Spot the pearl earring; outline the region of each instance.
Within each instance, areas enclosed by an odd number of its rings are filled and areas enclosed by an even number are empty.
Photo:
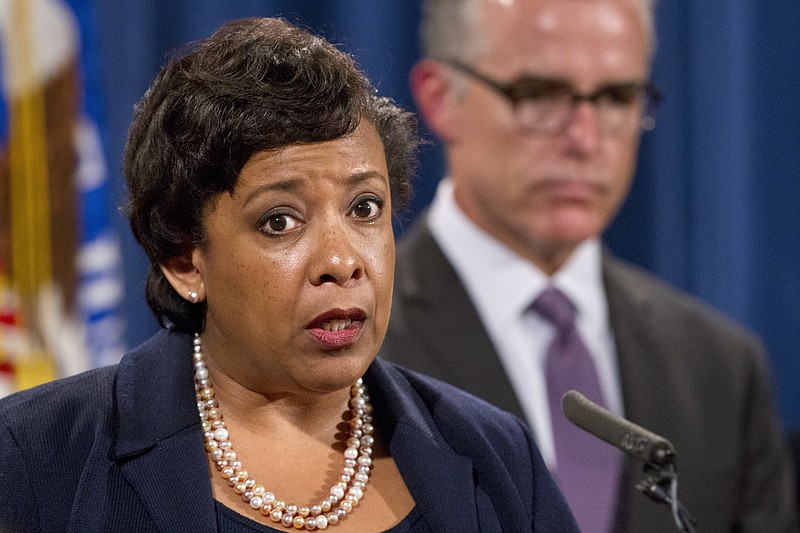
[[[197,292],[195,291],[189,291],[188,296],[192,303],[197,303],[198,301],[199,296]]]

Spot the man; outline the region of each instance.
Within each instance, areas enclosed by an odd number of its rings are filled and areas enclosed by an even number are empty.
[[[583,531],[674,531],[677,526],[668,506],[659,506],[636,492],[635,484],[643,478],[642,465],[616,451],[565,422],[558,404],[564,389],[577,388],[607,408],[671,440],[678,453],[679,497],[704,532],[755,531],[792,531],[796,529],[788,454],[774,413],[763,351],[757,339],[704,305],[609,255],[599,240],[629,191],[646,107],[657,95],[648,81],[654,38],[652,0],[431,0],[425,3],[422,28],[426,56],[411,72],[411,85],[421,116],[445,145],[448,176],[440,185],[431,208],[403,238],[398,253],[392,318],[382,355],[448,381],[526,418]],[[564,361],[580,361],[581,372],[565,370]]]

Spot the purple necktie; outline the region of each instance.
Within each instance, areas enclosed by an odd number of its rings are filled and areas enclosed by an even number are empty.
[[[583,533],[606,533],[611,530],[616,508],[618,487],[622,463],[620,453],[611,446],[575,426],[564,417],[561,407],[562,396],[569,390],[575,389],[597,404],[606,406],[600,386],[594,363],[575,327],[575,308],[563,293],[553,287],[545,289],[532,305],[532,309],[556,327],[556,335],[546,353],[546,375],[557,462],[557,470],[554,475]]]

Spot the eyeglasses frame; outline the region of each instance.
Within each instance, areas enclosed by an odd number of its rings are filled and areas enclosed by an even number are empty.
[[[515,107],[527,97],[515,94],[514,85],[522,80],[518,78],[505,83],[499,81],[458,60],[447,59],[438,61],[482,83],[504,97]],[[641,123],[642,129],[649,131],[655,127],[655,110],[662,98],[660,90],[649,80],[642,82],[631,82],[630,85],[638,89],[644,97],[643,113]],[[603,86],[588,94],[583,94],[571,91],[571,104],[573,110],[579,103],[584,101],[596,106],[600,97],[608,90],[610,86]],[[543,79],[541,81],[553,81]],[[567,83],[564,87],[570,87]]]

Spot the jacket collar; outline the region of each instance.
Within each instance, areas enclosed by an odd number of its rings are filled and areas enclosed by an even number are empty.
[[[119,366],[115,387],[119,428],[114,452],[116,458],[120,459],[142,453],[164,440],[199,423],[194,394],[191,348],[191,336],[163,329],[149,340],[125,356]]]
[[[658,412],[649,410],[651,406],[658,406],[659,402],[641,401],[642,398],[667,392],[660,387],[665,386],[658,374],[663,370],[656,365],[663,364],[669,365],[670,361],[653,355],[663,351],[662,344],[653,332],[663,331],[663,325],[655,323],[654,312],[657,306],[652,279],[636,268],[617,259],[605,251],[603,259],[604,280],[609,304],[609,319],[615,338],[622,389],[624,393],[625,417],[638,424],[643,420],[658,419]]]
[[[478,520],[476,510],[474,470],[472,461],[454,450],[440,432],[431,414],[431,410],[409,383],[392,365],[378,358],[373,363],[364,377],[375,409],[375,422],[379,428],[382,437],[427,524],[434,530],[449,531],[467,531],[476,529]],[[449,491],[443,496],[443,487],[473,487],[472,490]]]
[[[652,398],[668,398],[674,394],[672,387],[676,380],[666,379],[674,362],[666,350],[672,340],[663,336],[670,330],[665,324],[665,318],[658,316],[660,284],[638,268],[614,257],[606,249],[603,259],[604,280],[608,297],[610,322],[615,335],[620,380],[625,408],[625,418],[650,430],[659,432],[659,428],[651,426],[656,420],[666,423],[673,418],[671,414],[663,411],[665,404]],[[635,515],[653,511],[644,507],[650,505],[635,488],[636,483],[644,476],[642,464],[628,457],[621,481],[616,525],[615,529],[628,529]]]
[[[190,335],[163,330],[144,344],[126,355],[120,363],[115,386],[117,433],[112,453],[126,479],[138,493],[151,516],[164,531],[204,532],[216,530],[216,521],[210,481],[194,394]]]

